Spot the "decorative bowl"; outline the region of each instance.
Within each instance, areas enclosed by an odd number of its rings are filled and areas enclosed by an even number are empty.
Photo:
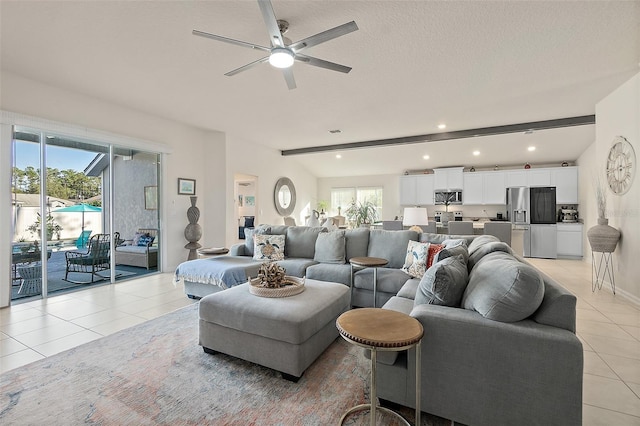
[[[249,286],[250,293],[260,297],[277,298],[292,296],[303,292],[305,288],[304,286],[305,278],[301,278],[292,276],[285,276],[284,281],[287,285],[277,288],[264,287],[261,283],[260,279],[256,277],[249,280],[250,288]]]

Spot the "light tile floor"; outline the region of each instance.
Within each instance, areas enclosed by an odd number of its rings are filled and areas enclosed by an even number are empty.
[[[94,287],[80,291],[15,305],[8,308],[0,309],[0,373],[46,357],[168,313],[195,302],[185,296],[182,282],[174,285],[172,273],[146,276],[142,278],[99,287]]]
[[[167,313],[195,302],[185,297],[182,284],[174,286],[172,274],[159,274],[135,280],[54,297],[22,304],[0,310],[0,373],[18,367]],[[608,288],[591,292],[591,265],[585,261],[529,259],[537,267],[557,280],[578,297],[577,316],[577,333],[584,347],[583,425],[640,425],[640,307],[619,295],[614,296]]]

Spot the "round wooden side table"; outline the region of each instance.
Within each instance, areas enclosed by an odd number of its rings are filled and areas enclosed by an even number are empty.
[[[341,417],[339,425],[343,424],[347,416],[355,412],[366,410],[370,410],[370,425],[374,426],[376,422],[376,411],[380,410],[397,417],[405,424],[409,426],[409,422],[399,414],[385,407],[377,405],[376,386],[376,364],[378,351],[402,351],[415,347],[416,355],[416,383],[415,424],[420,426],[421,356],[421,350],[420,343],[424,333],[421,323],[411,316],[395,311],[378,308],[362,308],[348,311],[342,314],[336,321],[337,328],[341,336],[348,342],[367,349],[371,351],[371,380],[370,402],[352,407]]]
[[[376,308],[377,298],[377,268],[384,266],[388,264],[388,260],[383,258],[371,257],[354,257],[349,259],[349,262],[351,266],[351,297],[352,299],[354,284],[354,267],[361,268],[361,269],[368,268],[374,268],[373,273],[373,307]]]

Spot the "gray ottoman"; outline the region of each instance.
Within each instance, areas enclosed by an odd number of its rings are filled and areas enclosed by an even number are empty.
[[[289,380],[297,381],[309,365],[334,341],[338,334],[335,324],[336,318],[349,309],[349,287],[342,284],[306,279],[304,292],[293,296],[282,298],[263,298],[251,294],[247,283],[216,293],[208,295],[200,300],[199,311],[199,343],[207,353],[220,352],[280,371],[283,377]]]

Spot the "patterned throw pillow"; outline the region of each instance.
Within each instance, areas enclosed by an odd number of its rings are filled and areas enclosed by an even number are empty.
[[[278,260],[284,260],[285,236],[283,235],[254,235],[254,254],[253,259],[258,260],[269,260],[273,261]]]
[[[402,270],[412,277],[417,278],[421,278],[424,274],[427,268],[427,261],[430,243],[422,243],[414,241],[409,241],[408,244],[405,260]]]
[[[141,236],[138,240],[137,246],[146,247],[147,247],[151,246],[154,240],[154,238],[153,236],[145,235],[143,236]]]

